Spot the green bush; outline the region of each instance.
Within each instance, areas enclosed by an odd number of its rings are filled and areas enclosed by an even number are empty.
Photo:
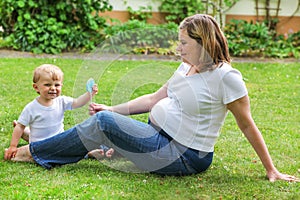
[[[205,8],[201,0],[161,0],[161,5],[159,9],[162,12],[168,13],[167,17],[166,15],[166,20],[174,22],[178,24],[186,17],[190,15],[192,15],[196,13],[202,13],[205,9]]]
[[[73,50],[88,51],[93,49],[101,44],[103,50],[109,52],[129,52],[137,54],[148,54],[152,53],[161,54],[174,54],[177,37],[177,24],[184,18],[189,15],[199,12],[204,9],[201,1],[181,0],[177,1],[171,0],[163,0],[160,9],[163,12],[168,12],[166,19],[173,22],[160,25],[155,25],[147,24],[146,20],[150,15],[146,11],[151,10],[151,7],[140,7],[139,11],[134,11],[128,7],[128,10],[134,18],[125,23],[118,23],[108,26],[105,19],[98,16],[97,13],[112,9],[107,0],[70,0],[66,1],[58,0],[49,1],[41,0],[2,0],[0,3],[0,29],[0,48],[5,48],[9,47],[17,50],[34,52],[35,53],[48,53],[55,54],[60,52]],[[276,35],[275,31],[269,30],[268,26],[264,23],[251,23],[241,20],[233,20],[229,23],[225,25],[224,31],[227,38],[231,55],[236,56],[252,56],[275,57],[283,58],[288,57],[300,58],[300,32],[284,36],[282,35]],[[224,2],[228,7],[238,0],[226,0]]]
[[[294,34],[288,35],[286,38],[282,35],[276,35],[276,31],[269,30],[268,26],[264,22],[258,23],[249,23],[243,20],[233,20],[226,25],[224,31],[226,36],[228,40],[229,49],[231,54],[235,56],[252,56],[275,57],[283,58],[288,57],[294,57],[298,58],[300,50],[299,46],[300,42],[300,32]]]
[[[47,1],[43,0],[0,0],[0,24],[3,28],[4,32],[2,33],[3,37],[12,49],[27,51],[31,51],[35,53],[42,53],[42,52],[55,54],[66,50],[77,49],[85,50],[86,49],[92,49],[104,38],[100,31],[105,25],[105,19],[99,17],[96,13],[112,9],[107,0],[70,0],[66,1],[60,0]]]
[[[271,57],[278,57],[283,58],[292,57],[299,58],[300,56],[300,32],[295,32],[297,33],[290,34],[285,36],[281,35],[280,35],[273,39],[275,40],[271,40],[268,47],[267,47],[265,52],[266,56]]]
[[[129,52],[137,54],[148,54],[152,53],[163,54],[173,54],[175,53],[172,48],[174,43],[177,39],[177,24],[171,22],[166,24],[156,25],[148,24],[144,21],[134,20],[129,20],[128,22],[121,24],[115,24],[111,26],[105,28],[104,32],[106,35],[106,41],[101,46],[102,50],[107,52],[120,53],[127,53]]]
[[[152,17],[152,6],[140,6],[138,10],[134,10],[132,7],[128,6],[127,9],[128,13],[129,11],[130,19],[132,20],[147,21],[147,19],[153,18]]]
[[[154,25],[148,24],[144,21],[135,20],[131,20],[125,23],[121,23],[106,27],[104,30],[107,40],[101,45],[103,51],[107,52],[120,53],[149,54],[153,53],[157,54],[172,55],[176,53],[175,50],[177,38],[177,24],[172,22],[160,25]],[[231,55],[235,56],[270,57],[284,58],[291,57],[299,58],[300,46],[300,32],[288,35],[289,36],[277,35],[275,31],[269,30],[268,26],[264,23],[250,23],[243,20],[233,20],[225,26],[224,31],[227,38],[230,52]]]

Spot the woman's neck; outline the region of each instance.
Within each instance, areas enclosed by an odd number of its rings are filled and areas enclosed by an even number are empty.
[[[199,73],[199,71],[196,66],[190,65],[190,68],[186,75],[188,76],[193,75]]]

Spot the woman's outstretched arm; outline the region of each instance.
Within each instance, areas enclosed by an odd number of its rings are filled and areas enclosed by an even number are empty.
[[[156,92],[138,97],[125,103],[120,104],[112,106],[108,106],[103,104],[96,104],[94,103],[90,105],[89,109],[89,113],[92,115],[96,113],[97,112],[104,110],[108,110],[119,113],[120,114],[126,115],[139,114],[149,112],[156,103],[160,100],[167,97],[167,84],[166,84],[156,91]]]
[[[233,114],[236,120],[239,127],[246,137],[254,149],[265,167],[268,179],[273,182],[277,180],[294,181],[300,182],[300,179],[290,175],[280,173],[274,165],[270,155],[267,147],[261,133],[257,127],[251,115],[250,106],[250,102],[248,96],[245,96],[233,102],[228,104],[227,107]]]

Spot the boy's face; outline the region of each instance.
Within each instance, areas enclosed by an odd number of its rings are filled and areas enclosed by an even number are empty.
[[[36,92],[40,94],[40,98],[41,98],[46,101],[52,100],[61,95],[62,87],[62,80],[53,80],[51,76],[49,74],[45,73],[43,73],[40,78],[38,82],[33,84],[33,88],[37,91]]]

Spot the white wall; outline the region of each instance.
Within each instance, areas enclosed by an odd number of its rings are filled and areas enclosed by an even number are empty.
[[[132,7],[135,10],[139,10],[140,5],[141,6],[145,6],[145,7],[149,5],[152,6],[152,11],[156,11],[160,10],[158,8],[160,4],[160,0],[111,0],[108,2],[112,5],[114,10],[119,11],[126,11],[128,6]],[[256,8],[255,0],[240,0],[229,10],[224,14],[241,15],[256,15],[256,11],[255,6]],[[290,16],[296,11],[298,4],[298,0],[281,0],[279,15],[280,16]],[[277,8],[277,4],[278,0],[270,0],[270,7],[273,8]],[[259,7],[265,7],[265,0],[259,0]],[[260,15],[265,15],[265,10],[263,9],[258,11]],[[295,15],[296,16],[300,16],[300,8]],[[275,11],[273,10],[270,12],[271,16],[275,15]]]
[[[239,15],[256,15],[256,11],[255,6],[256,8],[255,0],[239,0],[231,9],[226,12],[226,14]],[[279,12],[279,16],[291,16],[296,10],[298,6],[298,0],[281,0],[280,8]],[[270,3],[270,7],[273,8],[277,8],[277,4],[278,0],[271,0]],[[258,8],[259,7],[265,8],[265,0],[259,0]],[[259,10],[259,15],[265,15],[265,11],[266,10],[263,9]],[[270,12],[271,16],[275,15],[275,10],[271,10]],[[295,15],[296,16],[300,16],[300,8]]]
[[[147,7],[148,5],[152,6],[152,11],[158,12],[156,11],[160,10],[158,8],[160,5],[160,1],[156,0],[109,0],[109,3],[113,6],[113,10],[120,11],[126,11],[128,6],[135,10],[139,10],[139,7],[142,6]]]

